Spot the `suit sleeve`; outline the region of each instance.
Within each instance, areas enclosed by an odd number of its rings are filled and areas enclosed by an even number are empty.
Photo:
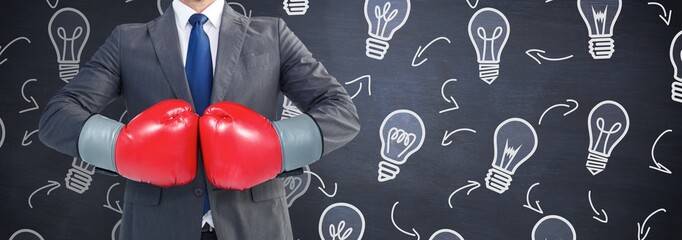
[[[105,107],[119,97],[121,88],[119,72],[120,27],[117,27],[101,47],[96,52],[88,62],[82,67],[77,75],[51,98],[41,116],[39,124],[39,138],[46,145],[62,153],[79,157],[77,146],[79,133],[88,118],[92,115],[99,112]]]
[[[312,118],[318,126],[322,135],[323,145],[322,156],[341,147],[352,140],[360,130],[359,120],[355,106],[345,90],[334,77],[330,75],[321,63],[316,60],[304,45],[285,24],[283,20],[278,19],[280,55],[280,90],[301,110]]]

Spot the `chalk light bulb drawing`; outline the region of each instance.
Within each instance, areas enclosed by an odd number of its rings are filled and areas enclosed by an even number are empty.
[[[57,61],[59,65],[59,78],[68,83],[79,71],[79,65],[82,51],[88,40],[90,32],[90,27],[89,22],[83,13],[76,9],[67,7],[59,10],[53,15],[48,24],[48,33],[57,54]]]
[[[384,120],[381,125],[379,132],[382,145],[381,148],[381,155],[384,160],[379,163],[378,178],[379,183],[394,179],[400,171],[399,165],[405,164],[409,157],[420,149],[424,141],[425,135],[425,129],[423,121],[417,114],[412,111],[404,109],[400,109],[389,114]]]
[[[518,168],[532,156],[536,149],[538,144],[537,134],[534,128],[526,120],[519,118],[511,118],[502,122],[496,129],[494,135],[494,157],[491,168],[485,178],[487,188],[497,193],[501,194],[508,190],[512,180],[512,176]]]
[[[366,224],[365,221],[364,216],[360,210],[353,205],[347,203],[339,202],[331,205],[325,209],[320,217],[318,228],[318,232],[321,240],[359,240],[363,238]]]
[[[283,8],[289,16],[290,15],[305,15],[309,7],[309,1],[307,0],[284,0],[283,3]]]
[[[508,20],[504,14],[498,10],[493,8],[482,8],[473,15],[468,24],[469,36],[477,55],[477,60],[479,64],[479,78],[489,84],[493,83],[499,75],[499,71],[500,58],[510,34],[510,25]]]
[[[622,0],[577,0],[577,5],[579,12],[585,23],[588,29],[590,39],[589,42],[589,51],[594,59],[610,59],[615,51],[614,46],[613,33],[614,27],[622,7]]]
[[[587,169],[594,175],[596,175],[604,170],[613,151],[617,144],[624,138],[628,131],[630,123],[628,113],[618,102],[607,100],[596,105],[591,111],[588,117],[588,129],[590,137],[589,152],[586,165]]]
[[[379,60],[383,59],[389,48],[389,44],[388,41],[392,39],[396,31],[398,31],[406,22],[409,17],[411,9],[411,0],[365,0],[365,17],[369,27],[368,32],[370,36],[366,41],[366,55],[371,58]]]
[[[95,172],[95,166],[88,164],[88,163],[77,158],[74,158],[72,162],[72,168],[68,170],[65,180],[67,188],[77,193],[81,194],[88,190],[91,184],[92,180],[92,176]]]
[[[673,66],[674,70],[674,77],[675,81],[673,81],[672,85],[671,96],[672,100],[678,102],[682,103],[682,73],[679,68],[682,67],[682,31],[679,31],[673,39],[671,43],[670,50],[670,60]]]

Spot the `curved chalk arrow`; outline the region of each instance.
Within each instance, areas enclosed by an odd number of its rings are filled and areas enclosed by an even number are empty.
[[[451,144],[452,142],[451,140],[446,142],[447,139],[452,135],[458,132],[465,131],[476,133],[476,131],[472,129],[468,128],[460,128],[462,129],[457,129],[452,132],[448,132],[446,129],[444,136],[442,140],[442,146],[447,146]]]
[[[20,40],[24,40],[28,42],[30,45],[31,41],[28,38],[24,37],[19,37],[9,42],[5,47],[4,45],[4,49],[1,45],[0,48],[0,57],[4,52],[4,51],[8,49],[10,45],[11,45],[17,41]],[[6,58],[1,61],[0,60],[0,65],[1,65],[9,59]]]
[[[113,207],[110,201],[110,193],[113,188],[114,187],[118,185],[119,185],[119,183],[115,183],[108,189],[106,198],[107,200],[107,204],[102,206],[109,209],[110,209],[118,213],[122,213],[122,211],[119,202],[121,201],[116,200],[115,202],[117,206],[115,207]]]
[[[641,226],[639,222],[637,223],[638,231],[638,240],[643,240],[647,237],[650,230],[650,227],[647,227],[646,233],[644,232],[644,228],[648,220],[654,215],[659,212],[666,212],[666,209],[661,208],[651,213],[645,220]],[[643,237],[642,235],[643,233]]]
[[[593,216],[594,219],[598,221],[603,223],[607,223],[608,221],[608,216],[605,211],[604,209],[601,209],[604,219],[601,219],[597,217],[601,215],[596,209],[592,201],[591,194],[591,190],[589,190],[588,193],[588,199],[593,212],[595,212],[596,216]]]
[[[31,194],[28,199],[28,203],[31,209],[32,208],[33,208],[31,201],[33,195],[42,190],[46,188],[53,187],[47,191],[47,195],[49,195],[51,191],[52,191],[60,187],[61,185],[59,182],[48,180],[48,184],[38,189]]]
[[[50,0],[46,0],[46,1],[48,4],[52,9],[56,8],[59,2],[59,0],[55,0],[53,4]]]
[[[662,136],[669,132],[673,132],[671,131],[673,130],[669,129],[660,134],[659,136],[655,141],[652,147],[651,152],[651,157],[653,161],[656,166],[649,166],[649,168],[668,174],[672,174],[672,172],[667,168],[660,163],[656,161],[654,154],[654,151],[658,142]]]
[[[114,226],[112,230],[111,237],[112,240],[116,240],[116,235],[117,231],[120,226],[122,219],[119,219],[119,220]]]
[[[326,189],[325,183],[324,182],[319,175],[311,171],[304,171],[304,173],[306,173],[310,174],[314,176],[320,181],[321,185],[321,187],[318,187],[319,190],[328,197],[330,197],[330,198],[335,196],[337,192],[337,183],[334,183],[334,190],[332,194],[327,193],[324,189]]]
[[[344,83],[345,84],[347,85],[350,84],[360,81],[363,79],[367,79],[368,96],[369,94],[371,97],[371,76],[369,75],[365,75]],[[362,82],[359,82],[359,86],[358,90],[355,94],[351,96],[351,99],[353,99],[361,92],[362,88]]]
[[[391,220],[395,228],[397,229],[404,234],[415,237],[416,235],[417,240],[418,240],[420,239],[420,235],[418,233],[413,227],[412,229],[413,233],[408,232],[404,230],[397,226],[394,219],[394,212],[395,208],[399,202],[397,200],[393,206],[391,212]]]
[[[470,183],[470,184],[463,186],[456,190],[449,196],[448,201],[450,208],[453,208],[452,201],[452,197],[458,192],[467,188],[471,188],[467,191],[467,196],[474,190],[480,187],[481,186],[479,182],[469,180],[468,182]]]
[[[472,5],[472,0],[467,0],[466,0],[468,4],[472,9],[476,8],[477,4],[478,6],[479,0],[473,0],[474,1]]]
[[[526,199],[527,199],[527,203],[522,206],[541,214],[543,214],[544,213],[540,206],[540,201],[538,200],[535,201],[537,208],[533,207],[530,203],[529,197],[531,189],[534,187],[540,184],[539,182],[534,184],[528,189]]]
[[[542,120],[547,112],[548,112],[552,109],[558,107],[563,107],[570,108],[572,107],[568,104],[555,104],[544,111],[540,118],[538,122],[538,125],[541,125]],[[565,101],[570,102],[575,104],[575,107],[574,107],[565,113],[564,112],[563,116],[566,116],[576,110],[579,106],[578,102],[572,99],[568,99]]]
[[[444,93],[445,86],[450,82],[454,82],[458,80],[456,79],[450,79],[445,82],[444,83],[441,88],[441,94],[444,100],[449,103],[453,103],[454,105],[454,107],[447,109],[439,111],[441,114],[446,112],[459,109],[459,107],[456,101],[453,96],[445,96],[445,91]]]
[[[417,51],[414,56],[411,64],[412,64],[413,67],[416,67],[422,65],[426,60],[427,62],[428,58],[425,58],[418,63],[415,63],[418,57],[419,59],[426,49],[436,42],[440,40],[444,40],[448,42],[448,43],[452,43],[451,42],[448,38],[444,37],[439,37],[429,42],[425,47],[421,48],[423,47],[420,45],[417,50]]]
[[[668,27],[669,25],[671,20],[672,10],[668,11],[666,11],[666,8],[661,4],[657,2],[649,2],[646,4],[651,5],[656,5],[660,7],[662,9],[663,13],[663,14],[658,16],[665,22]]]
[[[6,131],[5,128],[4,123],[0,117],[0,148],[2,147],[5,139],[6,134],[5,131]]]
[[[542,63],[539,59],[541,59],[549,61],[561,61],[569,59],[573,57],[573,55],[568,55],[570,56],[555,58],[549,58],[542,55],[546,52],[544,50],[536,49],[530,49],[526,51],[526,54],[534,60],[539,64],[543,64]]]
[[[27,146],[31,144],[33,142],[31,141],[26,142],[26,139],[27,141],[29,137],[39,131],[38,129],[35,130],[29,133],[28,131],[25,131],[25,134],[22,140],[22,146]]]
[[[34,96],[30,96],[30,100],[26,97],[25,92],[25,87],[27,83],[37,81],[37,79],[29,79],[22,84],[21,93],[24,100],[29,103],[33,103],[35,106],[31,108],[26,109],[19,111],[20,114],[26,112],[39,109],[39,107],[36,101],[33,97]]]
[[[32,234],[37,237],[41,240],[44,240],[44,238],[37,232],[33,230],[29,229],[23,229],[19,230],[12,235],[10,236],[9,240],[14,240],[14,238],[18,235],[22,233],[28,233]]]

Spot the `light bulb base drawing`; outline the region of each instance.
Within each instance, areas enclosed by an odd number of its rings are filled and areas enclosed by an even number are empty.
[[[398,174],[399,174],[400,170],[399,166],[386,161],[381,161],[378,166],[379,166],[378,175],[378,181],[380,182],[384,182],[395,179]]]
[[[69,169],[66,176],[65,180],[67,189],[69,189],[77,193],[81,194],[88,190],[91,184],[92,180],[92,176],[95,172],[95,167],[77,158],[74,158],[72,164],[73,168]]]
[[[59,66],[59,75],[60,79],[67,83],[77,75],[79,71],[79,64],[77,63],[60,63]]]
[[[283,8],[289,16],[290,15],[305,15],[309,7],[309,1],[307,0],[284,0],[283,3]]]
[[[608,161],[608,157],[604,155],[603,154],[590,152],[587,158],[586,167],[590,172],[593,176],[598,174],[604,171]]]
[[[367,38],[366,43],[366,55],[371,58],[379,60],[382,60],[387,52],[390,46],[388,42],[386,41],[370,37],[371,38]]]
[[[596,37],[589,40],[589,51],[593,58],[594,59],[610,59],[615,51],[615,47],[613,38],[607,37]]]
[[[512,181],[512,178],[510,174],[494,167],[489,169],[488,173],[485,178],[486,186],[488,189],[501,194],[508,190],[510,185]]]
[[[480,63],[479,66],[479,75],[480,79],[489,84],[491,84],[496,80],[499,75],[499,64],[495,63],[489,64],[491,63]]]
[[[682,103],[682,81],[674,81],[671,86],[672,90],[671,91],[671,98],[672,100],[677,102]]]

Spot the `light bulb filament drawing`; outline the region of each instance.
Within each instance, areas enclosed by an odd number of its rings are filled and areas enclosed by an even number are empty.
[[[508,146],[508,142],[509,140],[507,139],[504,150],[500,165],[504,165],[504,169],[508,169],[510,165],[513,161],[516,156],[522,145],[517,147],[518,148],[510,147]]]
[[[378,6],[375,6],[374,13],[378,23],[374,34],[379,37],[385,36],[386,28],[388,25],[388,23],[392,21],[397,15],[399,10],[395,9],[391,10],[391,4],[390,2],[386,2],[383,7],[383,9]],[[382,21],[383,23],[383,28],[382,25]]]
[[[343,240],[348,239],[348,237],[352,234],[353,230],[353,228],[351,228],[345,229],[345,224],[346,224],[344,220],[341,220],[338,224],[338,226],[333,225],[335,224],[330,224],[329,229],[329,234],[332,238],[332,240]]]
[[[599,134],[596,142],[599,143],[604,143],[602,148],[601,150],[597,150],[599,144],[594,146],[593,151],[598,151],[604,154],[607,150],[607,146],[605,143],[609,142],[609,137],[614,134],[619,132],[621,130],[622,124],[618,122],[612,125],[610,129],[607,130],[605,127],[605,122],[604,118],[599,117],[601,118],[598,118],[596,124],[599,131]],[[602,141],[601,142],[603,136],[604,140]]]
[[[484,27],[479,27],[477,30],[478,37],[483,40],[483,49],[482,51],[483,55],[482,62],[499,62],[499,60],[495,54],[495,41],[501,36],[503,31],[502,27],[497,26],[494,30],[491,36],[488,36],[486,31]],[[488,52],[489,58],[486,55]]]
[[[594,18],[594,29],[596,30],[595,34],[598,35],[603,35],[605,34],[606,26],[606,18],[608,10],[608,6],[605,6],[604,10],[603,11],[599,11],[594,9],[594,6],[591,6]]]
[[[64,27],[58,27],[57,30],[58,36],[63,40],[63,44],[61,48],[62,51],[60,60],[65,63],[78,63],[76,54],[74,50],[75,42],[78,38],[80,38],[83,33],[83,27],[76,27],[71,35],[72,36],[67,36],[67,33]],[[68,53],[67,50],[71,50]]]
[[[394,141],[398,144],[404,145],[405,149],[402,150],[398,155],[398,157],[400,157],[408,150],[409,150],[416,140],[416,135],[412,133],[407,132],[402,129],[399,129],[394,127],[390,129],[388,134],[391,141]],[[390,152],[390,148],[391,144],[389,144],[386,148],[386,153],[389,154]]]

